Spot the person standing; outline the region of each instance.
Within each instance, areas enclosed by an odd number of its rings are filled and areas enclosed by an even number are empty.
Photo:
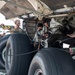
[[[40,48],[42,38],[43,34],[43,29],[42,31],[43,27],[43,24],[41,23],[39,23],[35,34],[33,39],[34,43],[34,47],[37,47],[35,48],[39,50]]]
[[[50,19],[46,18],[43,18],[43,29],[44,33],[49,32],[50,24]]]
[[[14,28],[10,29],[10,32],[13,33],[24,33],[24,32],[20,27],[20,20],[15,20],[14,24],[15,22]]]

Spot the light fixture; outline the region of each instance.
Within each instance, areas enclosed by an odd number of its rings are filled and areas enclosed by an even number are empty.
[[[64,8],[67,8],[67,5],[64,5]]]

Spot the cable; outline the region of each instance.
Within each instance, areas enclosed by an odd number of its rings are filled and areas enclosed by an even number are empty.
[[[72,37],[65,39],[59,42],[61,43],[68,40],[75,38],[75,37]]]

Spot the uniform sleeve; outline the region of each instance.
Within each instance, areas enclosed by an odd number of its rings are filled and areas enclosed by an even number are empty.
[[[38,36],[36,32],[33,39],[34,42],[38,42]]]

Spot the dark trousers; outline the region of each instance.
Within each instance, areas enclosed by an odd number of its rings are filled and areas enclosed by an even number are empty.
[[[49,48],[51,46],[56,42],[58,42],[70,44],[71,47],[75,47],[75,36],[74,38],[66,36],[67,35],[57,34],[51,34],[51,35],[48,40],[48,42]]]

